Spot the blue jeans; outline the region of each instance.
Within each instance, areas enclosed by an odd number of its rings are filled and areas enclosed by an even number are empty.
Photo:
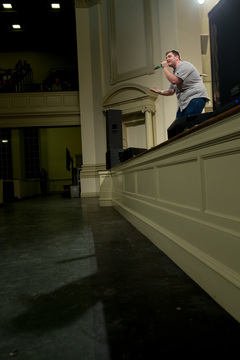
[[[178,118],[191,115],[196,115],[201,114],[204,108],[206,103],[204,99],[202,98],[194,98],[196,99],[192,99],[186,108],[181,111],[179,109],[176,115],[176,118]]]

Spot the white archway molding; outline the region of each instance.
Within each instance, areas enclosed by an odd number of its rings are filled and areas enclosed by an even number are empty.
[[[111,89],[104,97],[102,101],[102,105],[104,110],[113,109],[117,109],[122,111],[123,119],[123,133],[125,133],[126,126],[130,126],[132,124],[136,125],[137,121],[141,122],[145,119],[145,127],[146,145],[147,149],[148,149],[156,145],[156,121],[155,117],[156,107],[155,103],[157,96],[156,94],[152,92],[146,87],[141,85],[129,83],[124,83],[126,84],[119,85]]]

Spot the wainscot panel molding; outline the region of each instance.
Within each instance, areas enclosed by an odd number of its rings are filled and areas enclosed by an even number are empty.
[[[153,57],[152,34],[151,4],[149,0],[134,0],[130,1],[126,0],[108,0],[108,16],[110,40],[111,68],[111,83],[114,84],[140,76],[153,73]],[[129,56],[125,56],[126,52]],[[137,38],[139,41],[135,42]]]
[[[105,164],[83,164],[82,169],[80,173],[81,186],[84,186],[85,191],[81,193],[81,197],[99,197],[100,195],[99,175],[99,171],[100,171],[105,168]],[[97,190],[95,192],[91,192],[91,188],[93,184],[96,189]]]
[[[29,93],[20,93],[0,94],[0,127],[13,127],[36,126],[73,126],[80,125],[80,115],[79,92],[73,92]]]
[[[240,106],[233,111],[229,111],[179,135],[107,171],[100,172],[100,206],[112,205],[130,222],[164,252],[216,301],[238,321],[240,321],[240,196],[239,188],[240,174]]]

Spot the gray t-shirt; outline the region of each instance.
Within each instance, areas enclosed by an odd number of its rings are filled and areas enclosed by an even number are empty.
[[[197,69],[190,63],[186,61],[181,61],[173,73],[177,77],[183,80],[177,85],[171,84],[169,88],[175,90],[179,105],[181,111],[186,108],[191,100],[195,98],[204,98],[207,102],[209,99],[205,87]]]

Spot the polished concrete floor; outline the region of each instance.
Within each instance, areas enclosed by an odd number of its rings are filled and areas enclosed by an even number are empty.
[[[0,359],[8,359],[13,357],[23,360],[141,360],[170,359],[176,356],[186,359],[215,359],[220,356],[226,359],[235,359],[239,353],[240,335],[240,325],[160,251],[112,208],[100,208],[97,199],[64,198],[58,195],[7,203],[0,208],[0,312]]]

